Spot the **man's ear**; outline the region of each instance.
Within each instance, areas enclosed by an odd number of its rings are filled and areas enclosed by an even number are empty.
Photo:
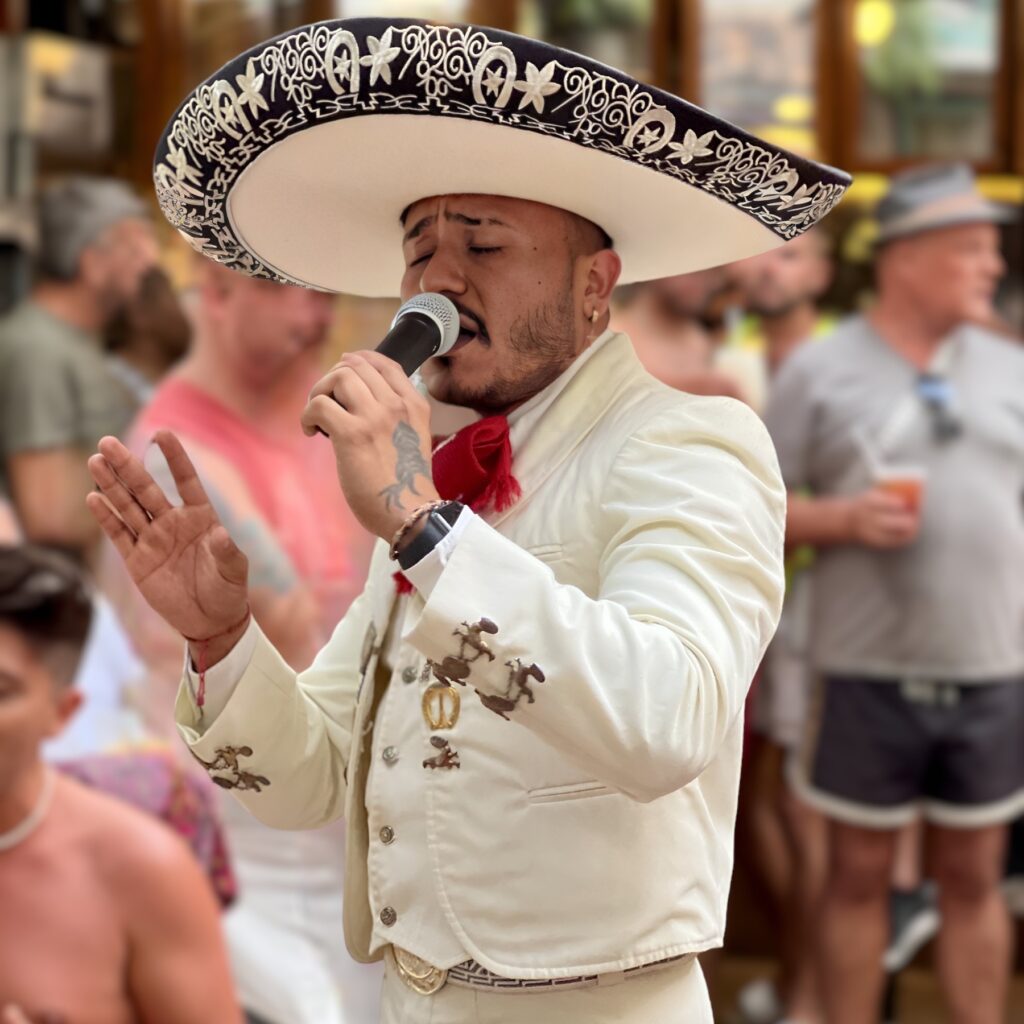
[[[92,288],[98,287],[103,281],[106,270],[106,255],[101,246],[95,242],[83,247],[79,255],[76,276]]]
[[[832,285],[835,275],[835,265],[832,260],[823,257],[818,260],[818,264],[811,276],[813,285],[812,291],[814,299],[820,299]]]
[[[47,732],[48,737],[52,738],[58,735],[63,731],[82,705],[83,697],[79,690],[71,686],[61,688],[54,698],[55,715],[50,728]]]
[[[606,312],[610,304],[611,295],[621,274],[621,259],[614,249],[606,248],[587,256],[588,265],[584,295],[592,307]]]

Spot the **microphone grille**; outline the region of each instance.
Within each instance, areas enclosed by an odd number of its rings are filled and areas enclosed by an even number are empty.
[[[391,326],[407,313],[417,312],[429,316],[439,327],[442,337],[441,343],[435,355],[443,355],[449,351],[457,341],[460,329],[459,314],[453,303],[443,295],[427,292],[414,296],[401,306],[395,316]]]

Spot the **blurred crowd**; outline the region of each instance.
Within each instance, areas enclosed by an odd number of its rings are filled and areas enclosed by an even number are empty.
[[[629,334],[647,369],[675,389],[747,402],[767,420],[789,491],[786,609],[777,636],[751,689],[737,858],[773,934],[776,971],[717,1001],[721,1021],[856,1024],[892,1010],[891,982],[934,937],[933,966],[955,1021],[995,1022],[1004,1013],[1012,952],[1010,911],[1024,912],[1010,827],[1024,809],[1024,573],[1024,342],[1001,326],[993,302],[1004,272],[998,224],[1009,215],[981,198],[966,167],[923,168],[896,178],[877,212],[874,300],[864,311],[826,305],[836,263],[826,227],[743,263],[619,289],[611,326]],[[343,825],[306,833],[273,832],[249,817],[188,758],[173,734],[172,711],[184,657],[183,643],[138,597],[86,508],[88,458],[104,434],[122,438],[174,498],[174,483],[152,436],[169,429],[183,441],[222,520],[249,560],[253,614],[293,667],[305,668],[360,589],[372,544],[344,505],[328,446],[302,436],[298,416],[325,362],[337,303],[331,295],[248,278],[196,257],[184,290],[166,272],[146,205],[119,181],[72,176],[52,182],[40,195],[36,280],[29,295],[0,320],[0,905],[19,912],[0,914],[0,982],[25,998],[21,1020],[58,1022],[44,1004],[60,988],[90,993],[91,1022],[133,1020],[118,985],[128,948],[130,996],[141,1019],[159,1019],[168,1001],[205,1008],[197,1019],[293,1024],[362,1024],[375,1020],[379,971],[346,957],[341,922]],[[59,824],[29,858],[16,859],[26,837],[48,815]],[[47,970],[58,932],[77,951],[74,970]]]

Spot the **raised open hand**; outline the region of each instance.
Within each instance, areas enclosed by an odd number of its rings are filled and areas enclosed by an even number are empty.
[[[122,557],[135,584],[152,608],[185,637],[203,639],[223,633],[246,617],[248,561],[221,524],[181,443],[170,431],[159,431],[154,439],[164,455],[183,503],[175,507],[138,459],[116,438],[104,436],[87,465],[100,490],[87,496],[88,507]]]

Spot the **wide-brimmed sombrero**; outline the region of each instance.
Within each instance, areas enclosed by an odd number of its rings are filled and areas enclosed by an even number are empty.
[[[154,173],[158,198],[166,217],[200,253],[249,274],[364,296],[396,296],[403,271],[401,213],[412,202],[435,194],[480,193],[531,199],[575,212],[606,230],[622,258],[626,283],[688,272],[761,253],[813,226],[838,202],[851,179],[844,173],[785,152],[685,101],[576,53],[495,29],[368,18],[322,22],[286,33],[240,55],[192,92],[171,119],[158,146]]]

